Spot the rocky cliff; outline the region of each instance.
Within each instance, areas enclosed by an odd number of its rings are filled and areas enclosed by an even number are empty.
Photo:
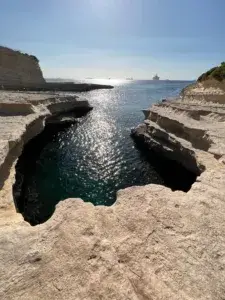
[[[225,292],[225,284],[219,281],[225,274],[225,259],[224,246],[225,238],[224,231],[225,225],[224,218],[214,214],[215,210],[222,212],[225,208],[225,169],[224,165],[225,145],[225,84],[224,80],[219,81],[213,78],[208,78],[202,81],[198,81],[183,90],[180,97],[174,100],[162,102],[144,110],[145,121],[131,132],[136,141],[170,159],[175,160],[199,176],[189,192],[185,194],[174,193],[167,204],[167,209],[178,196],[179,200],[172,210],[176,211],[175,207],[179,208],[179,213],[184,219],[186,214],[184,206],[189,207],[189,215],[181,227],[188,231],[181,233],[178,227],[172,229],[174,237],[181,238],[177,243],[176,248],[180,250],[184,246],[190,258],[186,257],[183,263],[177,262],[179,266],[183,265],[184,270],[182,282],[187,271],[198,283],[198,294],[187,293],[180,295],[180,299],[199,299],[222,299]],[[217,264],[216,278],[219,274],[218,280],[214,281],[214,268]],[[163,198],[164,188],[158,194],[159,199]],[[200,271],[200,265],[204,258],[204,270]],[[212,282],[208,281],[205,276],[207,273]],[[183,245],[183,241],[189,241],[189,245]],[[206,285],[211,291],[206,293]],[[184,255],[179,253],[178,260]],[[172,278],[169,284],[175,284]],[[171,246],[171,235],[168,241]],[[194,258],[196,263],[189,261]],[[176,265],[172,268],[175,273]],[[168,191],[164,197],[168,198]],[[190,283],[189,279],[185,279]]]
[[[40,70],[38,59],[34,56],[26,54],[4,47],[0,46],[0,86],[18,86],[16,87],[23,86],[27,86],[32,85],[41,84],[45,83],[42,73],[41,68]]]
[[[56,94],[32,93],[28,93],[0,92],[0,189],[1,187],[0,196],[4,191],[3,187],[9,175],[12,165],[21,153],[24,145],[32,138],[43,130],[46,122],[56,116],[69,112],[76,111],[89,112],[91,108],[87,100],[73,96],[64,96]],[[3,206],[3,199],[0,204]]]
[[[19,51],[15,51],[9,48],[4,47],[0,46],[0,89],[5,90],[12,90],[16,91],[20,90],[25,91],[60,91],[81,92],[90,91],[96,89],[110,89],[114,86],[97,84],[78,83],[76,84],[72,82],[46,82],[41,71],[38,60],[35,56],[22,53]]]
[[[156,185],[149,185],[142,187],[132,187],[118,192],[117,202],[111,207],[95,206],[78,199],[69,199],[59,203],[52,218],[44,224],[33,227],[23,221],[21,215],[16,213],[11,196],[11,190],[14,179],[13,166],[3,184],[0,195],[0,298],[9,300],[22,299],[72,299],[97,300],[101,299],[164,300],[223,300],[225,293],[225,170],[224,166],[225,142],[224,120],[225,114],[225,104],[187,98],[184,91],[184,96],[178,100],[153,106],[145,111],[146,121],[133,132],[138,140],[183,164],[188,168],[200,175],[188,193],[178,191],[173,192],[168,188]],[[18,152],[6,155],[12,149],[21,149],[22,143],[39,131],[46,116],[51,114],[48,106],[57,111],[57,102],[66,100],[36,95],[33,99],[30,94],[16,95],[11,94],[11,110],[3,100],[6,95],[1,98],[4,119],[1,134],[1,164],[8,163],[7,157],[17,157]],[[23,113],[17,113],[19,104]],[[40,120],[40,122],[31,123],[34,119]]]

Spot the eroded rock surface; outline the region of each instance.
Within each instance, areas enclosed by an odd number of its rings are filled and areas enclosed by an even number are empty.
[[[13,164],[21,153],[24,145],[32,138],[41,132],[44,128],[45,122],[54,117],[61,116],[69,112],[76,111],[88,112],[92,109],[87,100],[74,96],[61,96],[57,94],[35,93],[25,93],[4,92],[0,92],[0,190],[0,207],[10,206],[13,205],[11,187],[12,189],[13,175],[11,179],[10,172],[13,173]],[[59,118],[57,122],[61,122]],[[7,184],[10,180],[11,184]]]
[[[12,90],[16,91],[20,90],[35,91],[50,91],[79,92],[90,91],[96,89],[110,89],[114,87],[109,85],[93,84],[84,83],[64,82],[46,82],[39,64],[39,60],[36,56],[25,53],[11,49],[6,47],[0,46],[0,90]]]
[[[212,281],[210,285],[205,277],[197,276],[196,280],[199,284],[199,294],[192,295],[193,299],[223,299],[225,292],[225,283],[221,282],[218,287],[218,281],[213,280],[213,273],[224,278],[225,273],[224,268],[224,258],[221,262],[220,258],[212,255],[207,252],[213,244],[213,249],[220,249],[223,253],[224,241],[223,232],[225,224],[222,214],[219,218],[214,215],[215,210],[223,211],[225,203],[225,192],[224,188],[225,178],[224,158],[225,150],[225,95],[224,82],[218,82],[211,80],[202,83],[198,82],[184,89],[181,97],[175,100],[163,102],[150,108],[144,110],[145,121],[133,130],[132,134],[137,141],[171,159],[179,162],[188,169],[200,175],[195,183],[187,194],[180,194],[178,202],[176,206],[183,217],[186,213],[183,204],[190,206],[188,219],[193,222],[192,226],[186,219],[185,223],[192,232],[193,228],[193,236],[199,235],[199,240],[190,240],[190,245],[186,249],[189,254],[191,249],[192,257],[200,257],[199,250],[202,254],[202,256],[210,258],[205,264],[205,271],[210,269]],[[192,272],[193,263],[188,263],[187,257],[183,263],[194,278],[196,274]],[[212,293],[204,294],[203,289],[200,293],[201,285],[205,290],[207,285],[211,289]],[[213,272],[216,265],[219,265],[220,271]],[[175,199],[178,193],[176,191],[171,198]],[[186,240],[186,235],[182,232],[182,239]],[[180,248],[180,243],[178,242],[176,247]],[[206,240],[212,241],[206,245]],[[198,232],[197,227],[202,228]],[[201,278],[200,282],[197,278]],[[192,285],[189,280],[190,287]],[[216,292],[220,290],[220,294]]]
[[[223,195],[225,190],[218,191],[218,185],[224,186],[225,182],[217,178],[209,187],[207,180],[203,178],[201,182],[195,183],[191,191],[187,194],[180,192],[172,192],[163,186],[151,185],[143,187],[133,187],[119,192],[116,204],[112,207],[96,207],[77,199],[67,200],[59,204],[52,219],[40,226],[32,227],[22,221],[12,224],[10,221],[2,227],[0,234],[1,244],[0,295],[2,299],[144,299],[223,299],[224,295],[225,269],[224,251],[225,243],[224,232],[225,228],[223,220],[225,211]],[[214,173],[208,174],[214,178]]]
[[[225,91],[223,95],[224,104],[220,102],[212,101],[208,101],[204,98],[208,93],[208,88],[199,90],[196,84],[185,89],[183,96],[175,100],[164,102],[160,104],[154,105],[150,108],[144,110],[145,119],[144,123],[139,125],[132,133],[138,139],[144,141],[151,148],[162,153],[170,158],[178,161],[187,168],[199,175],[209,164],[211,167],[211,162],[205,154],[210,153],[217,159],[223,160],[225,149],[225,132],[224,128],[225,120]],[[191,92],[192,98],[190,96]]]
[[[41,69],[40,70],[38,59],[34,56],[22,53],[19,51],[15,51],[9,48],[4,47],[0,46],[0,87],[10,85],[19,86],[41,84],[45,83]]]
[[[132,187],[118,192],[117,202],[111,207],[95,206],[78,199],[70,199],[59,203],[52,218],[43,224],[33,227],[23,221],[21,216],[11,207],[1,204],[0,211],[0,298],[8,300],[24,299],[81,299],[94,300],[100,299],[169,300],[222,300],[225,296],[225,171],[223,162],[224,152],[224,105],[196,100],[191,101],[184,98],[175,101],[153,106],[146,115],[147,119],[135,132],[136,136],[172,159],[176,159],[200,175],[188,193],[178,191],[173,192],[168,188],[156,185],[149,185],[142,187]],[[1,141],[2,153],[15,143],[17,135],[10,140],[6,132],[6,139]],[[10,189],[13,176],[13,170],[1,192],[2,198],[11,203],[5,192]],[[33,108],[42,117],[46,116],[46,106],[39,104]],[[28,132],[22,125],[15,127],[22,132]],[[35,113],[23,116],[24,120],[34,117]],[[55,103],[45,99],[54,107]]]

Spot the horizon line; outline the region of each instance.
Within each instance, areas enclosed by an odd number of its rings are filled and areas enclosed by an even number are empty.
[[[129,81],[146,80],[159,82],[162,81],[195,81],[198,79],[165,79],[163,78],[159,80],[155,80],[148,78],[134,78],[130,79],[124,78],[117,78],[111,77],[113,78],[99,77],[92,77],[88,78],[88,77],[75,78],[71,78],[55,77],[43,77],[47,80],[51,79],[56,80],[70,81],[79,80],[109,80],[107,81],[114,80]]]

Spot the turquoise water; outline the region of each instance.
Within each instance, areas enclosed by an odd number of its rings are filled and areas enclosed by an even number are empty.
[[[51,135],[51,139],[43,145],[36,140],[33,145],[32,155],[26,155],[25,165],[22,169],[25,177],[22,193],[23,211],[28,220],[33,219],[33,223],[38,223],[46,219],[53,211],[56,203],[64,199],[72,197],[79,197],[86,201],[90,201],[96,205],[110,205],[114,203],[117,190],[134,185],[142,185],[150,183],[164,184],[170,186],[174,185],[173,179],[179,174],[180,170],[173,167],[170,163],[157,158],[154,154],[147,154],[137,149],[130,135],[131,129],[143,121],[144,117],[141,110],[148,107],[152,104],[165,97],[177,95],[189,82],[173,81],[158,82],[146,81],[125,81],[117,84],[113,90],[99,90],[86,93],[81,95],[89,100],[94,109],[86,117],[82,118],[78,124]]]

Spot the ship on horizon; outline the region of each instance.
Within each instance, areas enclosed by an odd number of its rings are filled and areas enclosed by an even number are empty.
[[[151,79],[156,80],[160,80],[160,78],[157,74]]]

